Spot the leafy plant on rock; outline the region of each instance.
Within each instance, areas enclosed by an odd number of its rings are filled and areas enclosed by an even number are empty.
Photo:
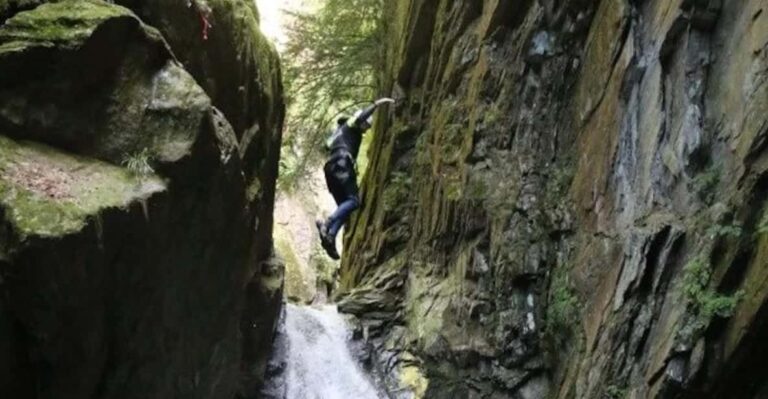
[[[572,335],[579,320],[579,301],[569,280],[567,271],[563,268],[557,268],[553,274],[549,292],[549,301],[546,312],[546,317],[545,332],[556,344],[560,344],[567,340]]]
[[[763,213],[763,215],[758,223],[756,230],[756,234],[760,235],[768,233],[768,210]]]
[[[625,399],[628,395],[628,388],[616,385],[611,385],[606,388],[605,393],[605,399]]]
[[[722,171],[720,167],[716,166],[711,166],[705,171],[693,178],[691,182],[691,189],[704,203],[709,204],[713,203],[715,198],[717,188],[721,181]]]
[[[726,318],[731,316],[743,295],[742,291],[729,295],[722,294],[709,286],[712,274],[712,267],[705,255],[700,255],[688,261],[683,270],[683,291],[689,302],[694,318],[694,330],[699,332],[707,328],[715,317],[721,317]]]
[[[154,173],[154,170],[151,165],[152,160],[151,155],[148,149],[145,148],[140,151],[133,154],[125,154],[123,158],[122,165],[132,173],[138,176],[145,176]]]
[[[715,239],[723,237],[739,238],[742,234],[743,230],[741,226],[737,224],[725,225],[716,224],[711,226],[707,229],[707,234],[710,239]]]

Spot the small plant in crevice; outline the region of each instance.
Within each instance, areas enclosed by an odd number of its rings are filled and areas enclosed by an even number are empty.
[[[561,267],[554,271],[550,285],[548,305],[546,311],[545,334],[552,339],[553,343],[560,344],[570,338],[574,332],[579,319],[579,301],[568,277],[567,269]]]
[[[412,182],[412,178],[403,172],[393,172],[388,183],[385,187],[383,196],[385,209],[392,210],[402,203],[404,199],[406,199],[411,192]]]
[[[149,149],[145,148],[140,151],[133,154],[124,154],[122,165],[132,173],[137,176],[145,176],[154,173],[154,170],[151,165],[152,159]]]
[[[554,204],[562,202],[563,198],[568,195],[568,191],[575,175],[575,168],[570,166],[569,165],[567,160],[563,165],[553,167],[549,176],[546,182],[545,195],[547,201]]]
[[[760,220],[757,225],[755,232],[755,234],[760,235],[768,233],[768,210],[766,210],[763,214]]]
[[[615,385],[611,385],[606,388],[605,393],[605,399],[624,399],[628,397],[629,393],[627,387]]]
[[[721,167],[717,166],[711,166],[703,172],[699,174],[691,180],[691,190],[698,196],[700,200],[707,204],[711,204],[715,201],[716,190],[721,181],[722,171]]]
[[[721,294],[709,286],[712,275],[712,266],[705,255],[698,255],[685,265],[683,271],[683,291],[688,301],[694,317],[694,331],[699,332],[707,328],[715,317],[730,317],[743,296],[743,290],[730,295]]]
[[[707,230],[707,235],[710,239],[725,238],[725,237],[732,238],[740,238],[743,232],[743,228],[737,224],[726,225],[716,224],[711,226]]]

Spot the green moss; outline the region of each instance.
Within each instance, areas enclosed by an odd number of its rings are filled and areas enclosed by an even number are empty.
[[[724,237],[738,238],[742,236],[743,230],[741,226],[736,224],[728,225],[723,225],[718,224],[710,226],[707,230],[707,235],[712,239]]]
[[[283,260],[285,267],[285,295],[290,301],[302,303],[306,302],[311,299],[312,294],[308,285],[305,274],[302,271],[301,263],[291,245],[289,241],[284,238],[275,237],[275,248],[279,257]]]
[[[628,397],[629,393],[627,387],[615,385],[611,385],[606,388],[605,393],[605,399],[623,399]]]
[[[384,190],[383,197],[385,210],[389,211],[397,209],[409,196],[411,194],[412,178],[403,172],[394,172],[391,176]]]
[[[561,344],[572,336],[579,320],[579,301],[569,280],[566,268],[559,268],[554,271],[550,285],[549,296],[549,301],[546,312],[545,334],[557,345]]]
[[[258,177],[254,177],[248,186],[246,190],[246,197],[249,202],[253,202],[261,198],[263,192],[261,182]]]
[[[463,197],[465,189],[464,185],[463,180],[460,176],[454,175],[444,175],[443,185],[446,198],[451,201],[455,201],[459,200]]]
[[[755,233],[759,235],[762,235],[768,233],[768,207],[767,207],[757,225]]]
[[[691,189],[704,203],[709,204],[713,203],[716,195],[716,190],[721,180],[722,170],[720,166],[712,166],[706,170],[693,178],[691,182]]]
[[[104,208],[123,208],[135,201],[139,201],[165,189],[165,184],[158,176],[151,175],[138,178],[125,169],[99,161],[66,154],[42,145],[31,143],[18,143],[0,135],[0,203],[6,210],[6,218],[21,236],[38,236],[49,237],[60,236],[77,232],[85,226],[89,217],[96,217]]]
[[[462,124],[448,124],[442,131],[442,136],[440,141],[441,159],[444,164],[456,165],[462,162],[465,155],[463,147],[463,143],[465,139],[466,129]]]
[[[277,52],[273,44],[262,35],[260,28],[259,14],[254,1],[206,0],[213,12],[215,21],[219,21],[218,25],[214,22],[213,30],[222,29],[226,26],[232,36],[241,61],[247,66],[254,66],[258,71],[259,84],[263,87],[264,93],[275,93],[279,90],[273,86],[273,80],[267,78],[272,76],[278,67],[277,63],[279,59]],[[224,26],[221,22],[227,23]]]
[[[363,179],[368,169],[369,163],[370,162],[369,157],[370,147],[373,141],[375,135],[376,129],[375,125],[368,133],[364,135],[359,152],[356,164],[357,164],[357,172],[358,184],[362,184]]]
[[[743,296],[743,292],[740,291],[732,295],[719,294],[715,289],[709,287],[712,274],[712,267],[705,255],[699,255],[688,262],[683,269],[683,291],[690,304],[691,310],[694,317],[693,326],[694,332],[700,332],[706,329],[715,317],[730,317]]]
[[[552,171],[547,181],[545,196],[549,204],[555,204],[560,203],[567,194],[569,188],[573,180],[575,172],[575,168],[569,163],[565,161],[565,166],[555,167]]]
[[[484,200],[488,198],[489,192],[489,182],[485,179],[483,175],[471,175],[465,188],[465,192],[464,194],[467,199],[474,200]]]
[[[134,17],[130,10],[104,1],[88,0],[64,0],[59,2],[44,4],[30,11],[22,12],[9,19],[0,29],[0,42],[4,43],[0,48],[0,54],[33,45],[72,47],[79,46],[103,22],[109,19],[119,17]]]
[[[419,367],[412,365],[402,367],[399,374],[401,385],[408,388],[414,395],[414,399],[424,399],[429,385],[429,381]]]

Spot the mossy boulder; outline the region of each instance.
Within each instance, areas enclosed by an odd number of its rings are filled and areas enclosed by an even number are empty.
[[[133,18],[133,14],[127,9],[99,1],[63,1],[59,3],[44,4],[33,12],[24,12],[9,20],[4,25],[0,35],[3,45],[0,49],[0,55],[9,51],[28,51],[32,48],[40,46],[67,49],[79,47],[90,37],[95,29],[109,19],[122,17]]]
[[[280,77],[276,54],[267,51],[259,61],[270,67],[257,72],[236,56],[214,60],[243,71],[240,76],[262,100],[260,109],[245,103],[237,90],[217,94],[220,104],[241,103],[243,112],[277,130],[252,130],[250,142],[242,141],[243,129],[230,120],[231,111],[215,109],[207,86],[218,78],[198,69],[194,75],[178,60],[163,31],[145,24],[130,8],[99,0],[65,0],[53,2],[0,1],[0,343],[0,397],[73,398],[221,397],[250,396],[261,383],[282,297],[282,265],[272,257],[271,218],[282,112],[282,88],[265,77]],[[228,39],[240,49],[266,43],[256,30],[253,36],[239,34]],[[184,15],[155,15],[151,9],[141,16],[149,21],[184,19]]]
[[[231,123],[237,136],[248,179],[260,175],[259,162],[263,159],[275,160],[279,153],[273,149],[281,140],[285,106],[281,97],[274,94],[282,92],[282,81],[279,59],[273,45],[261,34],[259,14],[254,2],[249,0],[207,0],[203,2],[170,0],[118,0],[117,2],[135,11],[143,20],[159,29],[172,48],[178,59],[204,89],[215,105]],[[210,22],[211,28],[206,31],[201,22],[202,17]],[[265,187],[270,197],[272,189]]]
[[[145,201],[151,196],[166,189],[164,180],[155,175],[137,175],[121,167],[88,158],[70,155],[46,146],[29,142],[19,143],[0,135],[0,203],[6,211],[6,219],[20,237],[59,237],[80,232],[88,223],[90,217],[96,217],[107,208],[126,208],[136,201]]]
[[[41,5],[32,11],[19,13],[0,27],[0,84],[0,124],[7,128],[5,134],[21,139],[35,140],[119,164],[126,158],[146,149],[152,159],[161,162],[174,162],[188,154],[203,125],[210,122],[211,102],[195,81],[174,59],[158,31],[145,25],[127,8],[95,0],[68,0]]]

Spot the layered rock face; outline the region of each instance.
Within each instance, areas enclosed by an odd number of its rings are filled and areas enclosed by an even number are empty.
[[[277,54],[259,32],[258,12],[250,0],[170,1],[130,1],[66,0],[53,2],[0,0],[0,398],[216,398],[253,397],[261,382],[281,301],[282,268],[272,257],[272,209],[284,110]]]
[[[428,398],[762,398],[768,395],[764,361],[768,336],[768,222],[766,204],[768,197],[768,3],[764,0],[648,0],[481,1],[401,0],[387,3],[387,64],[381,74],[382,93],[408,96],[392,114],[380,116],[363,189],[363,207],[350,227],[342,269],[341,310],[358,315],[383,370],[398,375],[390,384]]]

